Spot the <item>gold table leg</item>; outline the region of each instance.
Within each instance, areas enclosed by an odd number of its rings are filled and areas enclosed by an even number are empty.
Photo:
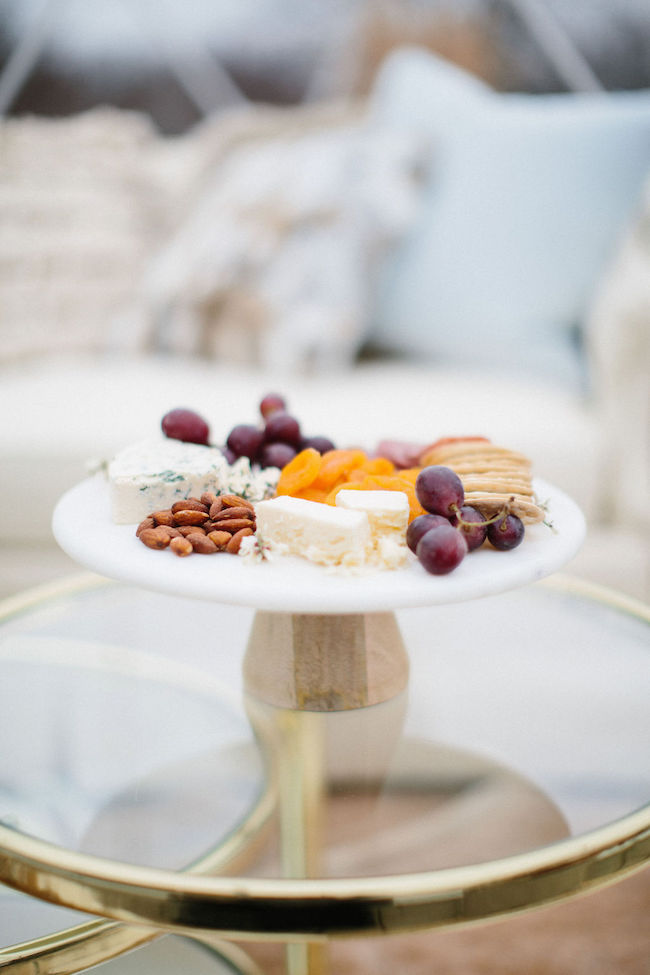
[[[341,616],[256,613],[244,665],[248,713],[262,746],[277,769],[283,875],[292,878],[324,877],[323,848],[325,801],[329,776],[343,731],[347,756],[360,744],[362,755],[360,773],[368,772],[368,752],[390,753],[401,731],[403,708],[393,709],[398,723],[386,723],[376,708],[401,697],[408,681],[408,660],[393,613]],[[287,975],[327,975],[327,945],[313,943],[296,943],[287,945]],[[381,720],[373,726],[377,739],[370,747],[365,731],[371,711]]]

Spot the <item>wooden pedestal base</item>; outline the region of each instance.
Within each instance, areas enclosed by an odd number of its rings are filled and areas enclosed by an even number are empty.
[[[408,660],[394,613],[335,615],[281,614],[258,611],[254,620],[244,665],[244,682],[248,694],[277,707],[303,711],[334,712],[366,707],[392,699],[405,689],[408,679]]]

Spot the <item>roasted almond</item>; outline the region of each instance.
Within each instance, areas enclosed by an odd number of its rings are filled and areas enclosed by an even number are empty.
[[[208,506],[207,506],[197,499],[193,498],[189,498],[174,502],[171,507],[171,512],[175,514],[180,511],[189,510],[196,510],[201,511],[207,514],[208,510]]]
[[[248,518],[249,520],[254,517],[254,512],[246,506],[236,506],[226,507],[212,520],[217,521],[222,521],[226,519]]]
[[[206,510],[188,509],[180,509],[173,514],[174,524],[178,527],[190,525],[191,526],[200,525],[208,519],[208,515]]]
[[[165,525],[172,526],[174,523],[174,517],[170,509],[166,509],[162,510],[156,511],[151,515],[156,525]]]
[[[216,545],[218,549],[223,549],[230,541],[232,537],[230,532],[215,530],[208,533],[207,537]]]
[[[186,537],[191,534],[206,534],[205,528],[202,526],[197,526],[188,525],[184,526],[180,526],[177,530],[181,536]]]
[[[171,538],[167,531],[162,528],[146,528],[140,533],[139,538],[144,544],[153,549],[165,549],[170,543]]]
[[[209,515],[211,519],[214,519],[223,508],[223,504],[220,498],[215,498],[215,501],[211,505],[209,511]]]
[[[217,500],[217,495],[212,492],[206,492],[201,495],[200,501],[209,509],[212,504]]]
[[[196,533],[187,536],[187,541],[191,543],[194,552],[201,554],[213,554],[218,551],[217,545],[204,534]]]
[[[220,496],[221,503],[227,507],[245,506],[253,510],[253,504],[241,496],[233,494],[224,494]]]
[[[136,530],[136,534],[139,538],[139,536],[143,530],[156,527],[154,520],[150,515],[140,522]]]
[[[252,530],[255,526],[253,521],[249,518],[235,518],[231,519],[218,519],[215,524],[215,530],[222,530],[233,534],[244,528],[248,528]]]
[[[180,535],[179,535],[171,539],[169,547],[178,557],[185,557],[191,554],[194,550],[192,543],[186,538]]]
[[[226,547],[226,552],[233,554],[238,554],[243,538],[253,534],[253,530],[249,526],[241,529],[232,536]]]

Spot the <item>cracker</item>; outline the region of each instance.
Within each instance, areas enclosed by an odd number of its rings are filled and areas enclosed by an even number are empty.
[[[453,460],[463,461],[475,458],[487,458],[502,459],[506,458],[524,466],[530,467],[530,460],[523,455],[509,449],[488,442],[478,441],[474,442],[470,441],[443,445],[425,451],[420,459],[420,465],[425,466],[436,464],[442,464],[453,468]]]
[[[478,508],[487,517],[491,517],[497,514],[506,507],[510,513],[517,515],[523,522],[529,524],[542,522],[546,516],[544,510],[531,498],[511,493],[474,491],[466,494],[464,503]]]
[[[474,474],[470,475],[462,475],[461,479],[465,492],[479,491],[508,493],[532,497],[534,493],[530,480],[512,476],[506,477],[490,475]]]

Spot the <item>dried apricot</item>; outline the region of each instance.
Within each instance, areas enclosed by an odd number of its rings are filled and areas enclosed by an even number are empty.
[[[408,468],[399,470],[396,475],[405,480],[407,480],[411,483],[414,484],[421,470],[420,466],[413,468]]]
[[[344,489],[349,490],[365,490],[361,482],[357,481],[342,481],[333,488],[326,496],[325,500],[327,504],[335,505],[336,501],[336,497],[339,492]]]
[[[293,493],[293,497],[324,503],[327,501],[328,494],[324,490],[316,488],[312,486],[308,486],[298,491]]]
[[[332,450],[323,454],[319,471],[312,486],[322,489],[329,490],[340,480],[344,478],[353,470],[361,466],[368,457],[362,450]]]
[[[368,458],[363,465],[363,470],[369,474],[388,475],[393,473],[395,469],[394,464],[386,458],[380,457]]]
[[[418,516],[426,513],[416,496],[414,486],[407,481],[402,481],[402,486],[400,489],[406,493],[409,503],[409,522],[413,521]]]
[[[282,469],[276,490],[278,495],[292,495],[311,485],[318,474],[321,467],[321,454],[313,448],[306,448],[300,452]]]
[[[347,475],[348,480],[353,483],[359,483],[365,479],[369,475],[365,468],[365,466],[361,466],[349,472]]]
[[[366,474],[364,480],[360,482],[365,489],[370,490],[401,490],[399,477],[392,475]]]

